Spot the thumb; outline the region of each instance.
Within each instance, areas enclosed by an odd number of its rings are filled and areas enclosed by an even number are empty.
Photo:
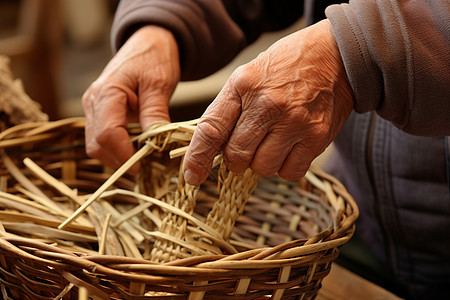
[[[224,87],[213,102],[209,106],[198,123],[185,157],[183,166],[184,170],[184,175],[186,182],[192,185],[199,185],[206,179],[211,169],[214,158],[221,150],[226,143],[239,117],[241,109],[241,101],[239,95],[229,79]]]
[[[169,107],[170,96],[159,93],[144,93],[139,96],[140,105],[139,110],[139,121],[142,129],[145,130],[149,126],[154,123],[158,121],[166,121],[170,122],[169,110],[168,105]]]

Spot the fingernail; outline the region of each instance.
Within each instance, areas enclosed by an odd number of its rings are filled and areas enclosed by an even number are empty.
[[[191,185],[196,185],[200,184],[200,179],[198,175],[190,170],[191,169],[186,169],[184,173],[184,178],[187,183]]]

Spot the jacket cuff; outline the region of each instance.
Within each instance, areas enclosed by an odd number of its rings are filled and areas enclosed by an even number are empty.
[[[327,17],[330,21],[342,58],[349,81],[355,96],[354,110],[359,113],[363,113],[376,110],[379,104],[381,85],[382,75],[371,58],[369,49],[364,39],[364,35],[353,10],[346,4],[334,5],[327,7],[326,12]]]
[[[178,1],[156,0],[152,1],[132,0],[120,1],[111,30],[111,42],[113,51],[117,51],[130,35],[141,26],[150,24],[164,27],[173,33],[177,41],[180,50],[181,80],[192,80],[199,79],[211,74],[227,64],[235,57],[237,53],[245,47],[246,43],[244,34],[228,15],[221,1],[213,0],[187,1]]]

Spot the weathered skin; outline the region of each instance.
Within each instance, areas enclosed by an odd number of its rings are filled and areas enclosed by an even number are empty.
[[[85,113],[87,117],[86,132],[86,150],[88,155],[99,159],[108,166],[119,167],[136,151],[128,140],[127,124],[139,120],[141,127],[145,128],[155,121],[162,120],[170,120],[168,109],[169,100],[172,95],[180,76],[180,68],[177,43],[170,32],[160,27],[154,26],[145,26],[136,31],[125,43],[111,60],[97,80],[93,83],[85,93],[82,100]],[[137,164],[131,171],[136,172],[139,166]]]
[[[259,174],[266,176],[276,173],[287,179],[297,179],[303,176],[312,162],[333,140],[353,109],[353,96],[331,28],[329,21],[325,20],[314,25],[285,37],[277,42],[251,62],[238,68],[231,76],[217,97],[208,108],[202,117],[195,132],[184,162],[185,178],[188,183],[196,185],[205,180],[215,155],[222,150],[228,168],[238,173],[250,167]]]

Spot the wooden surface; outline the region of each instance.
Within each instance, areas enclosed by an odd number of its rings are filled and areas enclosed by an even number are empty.
[[[360,299],[369,300],[375,299],[380,300],[395,300],[402,299],[395,295],[372,283],[342,267],[336,264],[333,264],[330,274],[323,279],[323,285],[318,294],[315,300],[362,300]]]

